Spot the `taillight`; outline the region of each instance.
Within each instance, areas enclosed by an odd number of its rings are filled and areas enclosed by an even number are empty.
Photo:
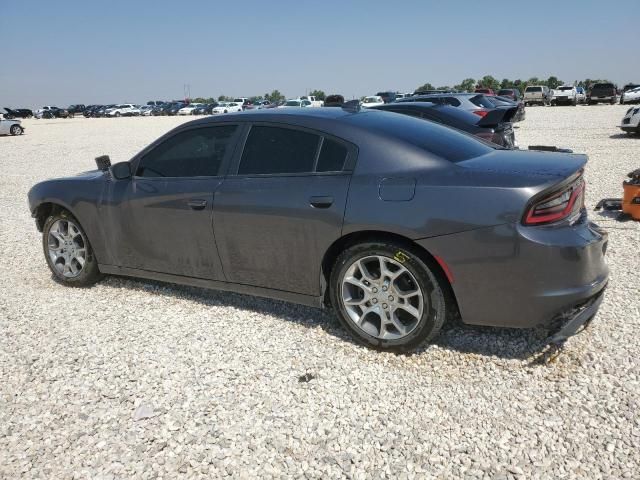
[[[484,110],[474,110],[473,113],[483,118],[484,117],[489,113],[488,111]]]
[[[560,191],[554,192],[538,200],[528,208],[523,221],[524,225],[537,225],[553,223],[563,220],[567,218],[584,207],[584,199],[585,183],[580,175],[578,179]]]

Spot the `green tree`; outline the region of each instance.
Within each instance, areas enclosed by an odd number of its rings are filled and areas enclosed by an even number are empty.
[[[319,100],[324,101],[326,97],[325,92],[321,90],[314,90],[309,93],[310,96],[315,96],[317,100]]]
[[[496,90],[500,88],[500,83],[497,79],[490,75],[485,75],[483,78],[478,81],[478,86],[481,88],[488,88],[494,90]]]
[[[554,76],[550,76],[545,82],[548,88],[553,89],[554,89],[563,84],[563,82],[556,77]]]
[[[475,90],[476,80],[472,78],[468,78],[463,80],[460,84],[454,86],[454,89],[459,90],[465,92],[469,92]]]
[[[277,90],[273,90],[270,94],[266,93],[264,96],[264,98],[273,103],[279,102],[280,101],[285,100],[285,97],[276,89]]]
[[[434,90],[435,89],[432,84],[430,84],[428,82],[417,88],[416,89],[415,91]]]
[[[224,95],[220,95],[218,98],[218,101],[223,102],[233,101],[233,97],[229,97]]]
[[[501,81],[500,86],[500,88],[503,89],[509,89],[514,88],[514,82],[506,78],[505,78]]]

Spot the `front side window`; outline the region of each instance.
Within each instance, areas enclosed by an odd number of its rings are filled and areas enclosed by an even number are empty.
[[[146,177],[193,177],[214,176],[218,175],[222,161],[237,127],[233,125],[193,129],[176,134],[163,142],[142,158],[135,176]]]
[[[252,126],[246,141],[238,171],[238,175],[312,173],[320,136],[299,130],[278,127],[262,126]]]

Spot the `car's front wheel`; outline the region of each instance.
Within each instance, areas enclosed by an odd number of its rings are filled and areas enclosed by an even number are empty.
[[[53,214],[46,219],[43,229],[43,245],[45,257],[48,265],[54,276],[65,285],[82,287],[92,285],[100,279],[101,275],[98,268],[98,264],[87,237],[79,223],[69,212],[64,210]]]
[[[356,340],[365,345],[385,350],[398,351],[408,351],[435,337],[443,325],[446,315],[446,302],[441,284],[429,265],[411,250],[386,242],[372,242],[356,245],[344,251],[336,261],[331,274],[331,301],[340,321]]]
[[[23,134],[23,130],[21,126],[16,124],[10,127],[10,134],[14,136],[19,135]]]

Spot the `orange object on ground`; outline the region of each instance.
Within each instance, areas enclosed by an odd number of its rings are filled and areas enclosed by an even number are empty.
[[[640,220],[640,182],[635,181],[633,180],[623,182],[623,186],[624,192],[622,204],[622,211],[630,215],[635,220]]]

